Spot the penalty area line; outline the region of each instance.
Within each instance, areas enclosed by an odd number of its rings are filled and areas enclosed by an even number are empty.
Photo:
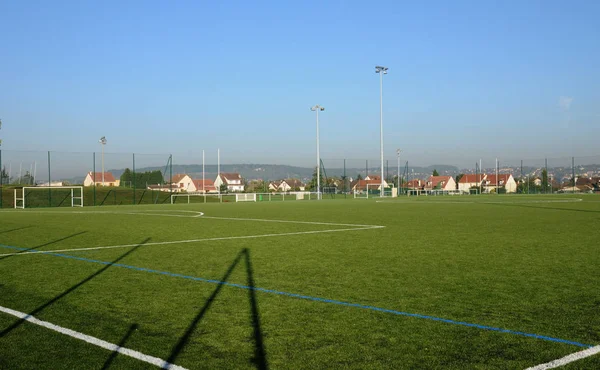
[[[119,353],[150,364],[158,367],[162,369],[179,370],[186,370],[186,368],[172,364],[159,358],[141,353],[141,352],[126,348],[117,345],[92,336],[50,323],[50,322],[40,320],[28,314],[0,306],[0,311],[31,323],[60,333],[80,340],[105,349],[111,351]]]
[[[143,247],[177,244],[193,243],[198,242],[249,239],[274,237],[313,234],[339,232],[366,230],[383,228],[386,226],[370,226],[366,227],[360,227],[340,229],[319,230],[296,232],[252,235],[240,236],[222,237],[195,239],[183,240],[145,243]],[[9,256],[14,256],[34,254],[44,254],[60,252],[69,252],[86,251],[108,249],[125,248],[138,246],[140,244],[128,244],[124,245],[102,246],[97,247],[81,248],[75,248],[67,249],[23,252],[0,254],[0,257]],[[0,247],[15,249],[15,247],[0,245]]]
[[[600,353],[600,345],[577,352],[573,353],[562,358],[546,363],[527,368],[526,370],[542,370],[556,368],[581,359],[595,355]]]

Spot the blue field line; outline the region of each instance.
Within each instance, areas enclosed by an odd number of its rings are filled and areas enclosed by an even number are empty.
[[[124,268],[132,270],[180,278],[214,284],[218,284],[247,290],[251,290],[312,301],[351,307],[403,316],[411,317],[480,329],[539,339],[547,341],[573,345],[579,347],[590,348],[595,345],[586,344],[568,340],[535,334],[483,325],[419,314],[406,312],[366,305],[298,294],[257,287],[252,287],[240,284],[226,282],[213,279],[209,279],[157,270],[134,266],[91,259],[58,253],[39,251],[39,254],[43,254],[56,256],[64,258]],[[0,244],[0,247],[24,251],[29,249]]]

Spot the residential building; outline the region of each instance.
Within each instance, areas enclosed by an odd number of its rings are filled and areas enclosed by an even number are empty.
[[[215,189],[219,189],[222,184],[226,185],[229,192],[243,192],[244,188],[243,179],[239,173],[220,173],[214,182]]]
[[[452,176],[430,176],[425,185],[424,190],[443,190],[447,191],[452,190],[456,190],[456,182]]]
[[[503,189],[507,193],[516,193],[517,189],[517,184],[512,175],[513,174],[490,174],[492,175],[487,175],[483,182],[483,186],[484,192],[488,193],[494,191],[498,192],[499,189]]]
[[[466,192],[470,192],[471,187],[478,187],[482,186],[482,182],[485,180],[487,175],[483,174],[465,174],[459,179],[458,186],[458,190]]]
[[[119,186],[120,180],[115,179],[112,173],[108,172],[104,172],[104,177],[102,172],[88,172],[84,180],[83,186]]]

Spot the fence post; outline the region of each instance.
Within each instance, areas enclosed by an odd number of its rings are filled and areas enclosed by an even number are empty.
[[[135,153],[133,153],[133,175],[133,197],[132,204],[136,205],[134,204],[136,204],[135,198],[136,200],[136,181],[135,162]]]
[[[170,194],[172,194],[172,184],[173,186],[172,177],[172,155],[171,153],[169,162],[170,164],[170,180],[169,178],[170,186]],[[203,190],[205,190],[204,187],[205,186],[203,182]]]
[[[51,207],[51,186],[50,188],[51,180],[51,160],[50,151],[48,151],[48,206]],[[25,196],[23,193],[23,197]]]
[[[96,175],[95,166],[95,152],[93,152],[93,170],[92,174],[93,188],[93,206],[96,206],[96,190],[95,173]]]
[[[0,210],[3,206],[3,183],[4,171],[2,165],[2,151],[0,148]]]

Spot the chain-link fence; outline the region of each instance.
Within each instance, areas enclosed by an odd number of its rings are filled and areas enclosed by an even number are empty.
[[[82,186],[84,206],[152,204],[171,203],[171,195],[176,193],[221,194],[242,191],[256,193],[284,193],[303,191],[317,191],[317,168],[312,159],[295,160],[294,163],[308,163],[303,166],[246,163],[247,159],[236,160],[230,158],[224,163],[220,163],[216,155],[191,157],[187,155],[88,152],[84,153],[0,150],[0,207],[15,207],[15,195],[26,198],[27,207],[58,206],[71,206],[69,186]],[[400,195],[412,191],[463,190],[476,193],[503,192],[525,193],[590,192],[599,191],[600,156],[520,159],[510,158],[474,158],[471,163],[423,165],[418,158],[403,155],[384,159],[382,168],[381,159],[321,158],[319,186],[323,196],[347,196],[360,189],[377,189],[383,178],[384,188],[397,188]],[[217,179],[218,172],[229,177],[239,174],[241,178],[221,183]],[[443,181],[429,177],[435,174],[445,177]],[[202,199],[217,199],[211,196]],[[438,163],[445,163],[442,157]]]

